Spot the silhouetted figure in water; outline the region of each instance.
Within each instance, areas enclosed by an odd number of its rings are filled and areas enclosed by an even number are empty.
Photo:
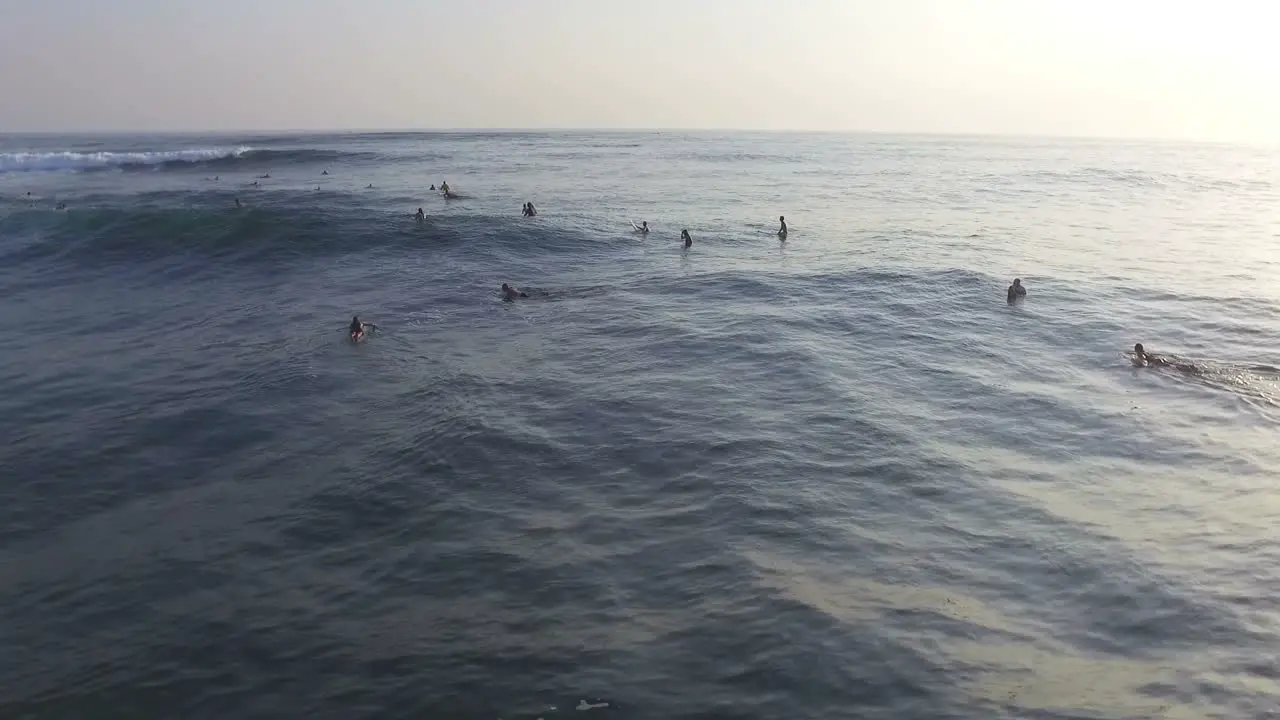
[[[1019,278],[1015,278],[1007,291],[1007,300],[1010,304],[1025,297],[1027,293]]]
[[[788,234],[788,231],[784,216],[780,216],[779,220],[780,222],[780,227],[777,233],[777,235],[780,239],[785,240]]]
[[[326,168],[322,173],[323,176],[325,176],[329,175],[329,173]]]
[[[239,198],[237,196],[234,200],[236,208],[241,208],[242,204]]]
[[[423,208],[419,207],[415,216],[416,221],[420,223],[425,220],[425,214]]]
[[[502,297],[505,301],[512,301],[517,298],[525,298],[529,297],[526,293],[516,288],[505,283],[503,283],[500,290]]]
[[[687,249],[691,247],[692,243],[691,235],[687,229],[682,229],[681,237],[684,242],[684,248]]]

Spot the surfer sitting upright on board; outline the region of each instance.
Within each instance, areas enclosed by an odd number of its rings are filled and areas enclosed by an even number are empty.
[[[1019,299],[1025,297],[1027,293],[1019,278],[1015,278],[1011,286],[1009,286],[1007,293],[1007,300],[1009,303],[1013,303]]]
[[[359,339],[367,330],[372,331],[377,330],[377,326],[371,323],[360,322],[358,316],[354,316],[348,329],[352,339]]]

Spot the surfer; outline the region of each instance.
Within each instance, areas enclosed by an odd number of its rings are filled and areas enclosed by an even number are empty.
[[[1159,355],[1147,352],[1141,343],[1136,343],[1133,352],[1133,363],[1140,367],[1171,367],[1187,373],[1199,373],[1200,369],[1192,363],[1179,362],[1174,358]]]
[[[521,291],[517,288],[510,286],[506,283],[503,283],[501,287],[501,294],[504,301],[512,301],[517,298],[527,298],[528,296],[525,292]]]
[[[416,221],[420,223],[424,221],[426,218],[423,208],[419,207],[415,216]]]
[[[432,191],[436,191],[436,187],[433,183],[430,187],[431,192]]]
[[[536,208],[532,202],[528,202],[527,205],[529,216],[533,217],[537,216],[538,212]]]
[[[692,243],[691,235],[687,229],[683,229],[681,234],[681,238],[684,242],[684,248],[687,249],[691,247]]]
[[[374,189],[374,187],[372,183],[371,183],[365,188],[368,189]]]
[[[259,177],[259,179],[268,179],[271,177],[269,173],[267,173]]]
[[[325,176],[329,175],[329,173],[326,168],[322,173],[323,176]]]
[[[234,200],[236,208],[241,208],[243,207],[241,202],[239,198],[235,196]]]
[[[784,216],[780,216],[779,220],[780,222],[780,227],[776,235],[781,239],[786,240],[788,233],[788,231]]]
[[[441,183],[440,187],[440,191],[444,196],[448,197],[451,193],[450,188],[447,181]]]
[[[522,216],[529,217],[531,214],[528,202],[522,204]]]
[[[1012,285],[1010,285],[1007,291],[1007,300],[1010,304],[1026,296],[1026,290],[1019,278],[1015,278]]]
[[[361,322],[357,316],[354,316],[349,327],[349,332],[352,340],[359,340],[367,330],[375,331],[379,328],[374,324]]]
[[[636,227],[637,231],[643,234],[649,234],[649,229],[647,221],[642,221],[641,225]]]
[[[58,203],[55,209],[58,210],[64,210],[68,207],[67,206],[65,202],[62,202]]]

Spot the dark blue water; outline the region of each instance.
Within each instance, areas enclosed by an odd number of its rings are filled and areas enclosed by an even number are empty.
[[[871,136],[479,133],[306,136],[0,138],[0,580],[0,718],[966,718],[1280,718],[1280,373],[1280,153],[1232,146]],[[1138,341],[1195,369],[1136,368],[1121,354]],[[343,330],[354,313],[382,330],[355,346]],[[1008,306],[1004,289],[1018,275],[1030,290],[1024,303]],[[531,298],[499,302],[501,282],[526,288]],[[463,197],[449,202],[427,189],[444,179]],[[785,244],[772,235],[782,214],[792,230]]]

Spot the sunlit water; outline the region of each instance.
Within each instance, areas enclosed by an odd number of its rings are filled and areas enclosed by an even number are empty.
[[[992,139],[646,133],[94,138],[10,137],[0,143],[0,546],[0,716],[20,718],[973,718],[1280,718],[1280,350],[1280,153],[1239,147]],[[1199,372],[1133,367],[1123,354],[1134,342],[1194,362]],[[354,346],[343,331],[356,312],[382,331]],[[530,290],[529,300],[499,302],[502,281]],[[1010,307],[1004,288],[1018,275],[1030,293]],[[464,198],[446,202],[427,188],[444,179]],[[772,235],[782,214],[792,229],[785,245]]]

